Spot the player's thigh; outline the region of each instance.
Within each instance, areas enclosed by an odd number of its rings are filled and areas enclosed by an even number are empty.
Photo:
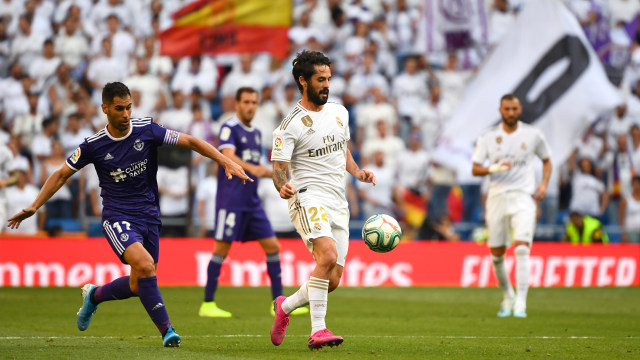
[[[333,235],[328,213],[326,212],[325,207],[319,200],[308,197],[301,198],[296,195],[289,200],[289,213],[292,223],[303,240],[309,251],[314,253],[314,245],[311,239],[315,239],[323,237],[333,238]]]
[[[269,246],[270,250],[278,251],[279,249],[275,235],[270,222],[263,208],[260,207],[253,210],[243,212],[243,227],[242,227],[239,239],[244,242],[258,240],[262,243]],[[277,248],[273,249],[274,244]]]
[[[536,204],[532,197],[528,194],[524,193],[521,194],[517,194],[509,200],[510,225],[513,232],[513,239],[517,241],[522,241],[531,244],[535,230],[536,212]]]
[[[349,247],[349,213],[348,208],[335,209],[331,208],[327,209],[331,222],[333,238],[334,239],[337,252],[337,264],[344,268]]]
[[[506,197],[501,194],[488,196],[486,207],[486,213],[485,218],[487,229],[487,234],[488,236],[487,243],[490,248],[495,248],[510,245],[510,235],[509,224],[506,212]]]

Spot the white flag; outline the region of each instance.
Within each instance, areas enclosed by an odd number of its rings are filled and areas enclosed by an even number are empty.
[[[574,16],[559,0],[531,0],[517,18],[516,23],[486,60],[484,65],[468,88],[458,108],[445,126],[438,151],[442,153],[455,149],[470,152],[471,147],[478,136],[501,119],[498,109],[502,95],[512,93],[519,97],[523,109],[521,120],[537,127],[543,131],[552,150],[552,162],[564,161],[571,152],[574,142],[595,119],[600,114],[617,106],[622,100],[616,89],[608,80],[601,64]]]

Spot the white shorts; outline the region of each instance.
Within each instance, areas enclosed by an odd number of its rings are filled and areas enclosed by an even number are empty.
[[[350,214],[347,206],[343,207],[333,206],[328,204],[327,199],[317,194],[313,196],[310,191],[306,191],[301,194],[296,193],[293,197],[289,199],[289,212],[291,221],[302,238],[308,250],[313,254],[313,244],[310,240],[321,237],[329,237],[334,239],[337,252],[337,264],[344,267],[348,250],[349,242],[349,220]]]
[[[525,242],[532,243],[535,228],[536,214],[536,203],[530,194],[518,191],[510,191],[508,192],[494,195],[490,195],[487,200],[486,221],[488,233],[488,246],[491,248],[504,246],[506,247],[510,246],[512,239]]]

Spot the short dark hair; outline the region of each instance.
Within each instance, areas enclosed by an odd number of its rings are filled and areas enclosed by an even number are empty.
[[[292,62],[293,66],[292,73],[299,90],[302,92],[303,88],[298,78],[301,76],[308,82],[315,73],[315,65],[323,65],[330,66],[332,61],[321,52],[304,50],[297,54],[296,58]]]
[[[500,102],[501,103],[505,100],[517,100],[519,101],[518,97],[513,94],[506,94],[502,96]]]
[[[240,101],[243,93],[256,93],[257,95],[257,90],[253,89],[255,88],[247,87],[240,87],[236,92],[235,100],[238,101]]]
[[[105,104],[109,104],[113,103],[113,99],[116,97],[124,98],[131,95],[129,88],[121,82],[112,82],[106,84],[103,89],[102,94],[102,102]]]

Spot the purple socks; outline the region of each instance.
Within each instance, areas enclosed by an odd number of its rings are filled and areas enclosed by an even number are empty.
[[[130,277],[126,276],[114,280],[111,282],[97,288],[91,293],[91,297],[90,299],[93,304],[97,305],[104,301],[117,300],[121,300],[136,296],[131,290],[129,285]]]
[[[157,285],[157,279],[155,275],[150,277],[142,278],[138,278],[139,293],[138,295],[141,302],[154,323],[164,337],[170,325],[170,320],[163,301],[162,296]]]
[[[214,298],[218,283],[218,279],[220,274],[220,270],[223,262],[225,258],[219,255],[213,254],[207,269],[207,282],[205,288],[204,302],[209,302],[214,301]]]
[[[270,254],[266,255],[267,271],[271,281],[271,286],[272,298],[275,299],[283,294],[283,288],[281,278],[281,268],[279,252],[278,253]]]

